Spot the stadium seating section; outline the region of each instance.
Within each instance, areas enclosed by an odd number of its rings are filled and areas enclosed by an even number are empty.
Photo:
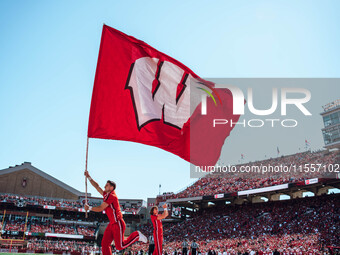
[[[223,253],[225,251],[229,254],[246,253],[244,252],[256,251],[260,254],[271,254],[276,249],[287,254],[320,254],[320,251],[329,246],[340,247],[340,194],[336,195],[326,195],[319,197],[304,198],[291,200],[244,205],[228,205],[223,207],[206,209],[196,215],[192,218],[180,223],[172,223],[164,224],[164,231],[165,249],[169,255],[176,249],[180,249],[182,241],[187,238],[190,241],[197,239],[202,253],[212,250]],[[140,230],[147,235],[152,235],[152,225],[143,225]],[[139,244],[134,247],[135,251],[142,249],[147,249],[146,245]]]
[[[316,177],[320,177],[324,173],[316,172],[309,172],[309,173],[297,171],[298,172],[285,173],[279,172],[276,174],[271,173],[267,175],[261,173],[257,175],[246,173],[233,174],[225,173],[214,173],[200,179],[193,184],[177,194],[168,193],[158,196],[158,202],[164,201],[171,198],[180,198],[201,196],[212,195],[222,193],[230,193],[245,190],[260,188],[287,183],[293,183]],[[261,161],[237,165],[238,170],[241,166],[266,165],[288,165],[288,166],[292,165],[301,166],[312,163],[317,164],[322,164],[326,166],[326,170],[329,164],[339,163],[339,154],[335,152],[324,155],[322,151],[314,152],[309,152],[309,151],[284,157],[280,157]]]

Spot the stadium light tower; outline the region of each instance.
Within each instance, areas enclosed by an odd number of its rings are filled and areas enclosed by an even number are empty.
[[[324,128],[322,129],[323,139],[324,137],[325,148],[330,149],[336,148],[340,149],[340,99],[337,100],[332,102],[324,106],[323,107],[324,112],[321,113],[322,118],[323,116]]]

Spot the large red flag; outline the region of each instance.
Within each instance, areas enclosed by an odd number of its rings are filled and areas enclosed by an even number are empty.
[[[220,155],[222,147],[233,126],[225,125],[214,127],[212,123],[213,119],[229,119],[236,123],[239,116],[232,113],[232,96],[229,90],[219,90],[214,88],[212,83],[199,78],[196,74],[183,64],[150,46],[144,42],[123,33],[104,24],[101,42],[94,85],[89,119],[88,138],[97,138],[130,141],[158,147],[175,154],[196,165],[202,166],[215,165]],[[198,91],[214,91],[216,99],[212,97],[207,97],[207,115],[201,115],[201,103],[191,97],[194,88]],[[198,87],[205,87],[199,90]]]

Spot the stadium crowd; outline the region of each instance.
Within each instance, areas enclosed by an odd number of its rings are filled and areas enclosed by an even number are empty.
[[[78,234],[91,237],[90,236],[94,237],[96,231],[96,227],[90,226],[77,226],[76,228],[71,225],[59,224],[48,224],[50,223],[42,224],[41,222],[34,220],[36,221],[32,221],[32,225],[27,227],[29,228],[28,235],[28,241],[26,250],[33,253],[52,252],[63,252],[67,253],[72,252],[79,252],[79,254],[88,254],[94,251],[98,251],[100,250],[93,242],[85,241],[81,241],[67,240],[63,239],[56,241],[57,240],[52,240],[32,237],[30,233],[47,233],[74,234]],[[10,220],[12,221],[5,221],[5,230],[14,231],[23,231],[24,227],[23,222],[17,222]],[[2,237],[6,239],[11,238],[18,238],[18,237],[5,234]],[[8,243],[2,246],[0,242],[0,249],[8,249]],[[15,252],[16,247],[13,247]]]
[[[82,203],[78,201],[73,201],[52,199],[37,197],[31,197],[15,195],[7,194],[2,193],[1,195],[0,193],[0,202],[7,203],[13,203],[17,205],[20,204],[25,206],[28,205],[52,206],[64,208],[66,209],[83,208],[83,203]],[[96,206],[100,204],[100,202],[96,203],[89,201],[88,204],[92,206]]]
[[[32,233],[50,233],[67,234],[71,234],[75,235],[75,234],[92,237],[94,236],[97,228],[97,226],[93,226],[68,224],[64,224],[52,223],[52,221],[42,221],[35,218],[31,220],[30,216],[26,225],[25,219],[18,217],[11,219],[13,215],[9,215],[10,219],[4,219],[4,231],[19,231],[23,232],[26,226],[26,231]],[[2,230],[2,223],[0,224],[0,230]]]
[[[33,233],[52,233],[52,220],[50,219],[42,220],[42,218],[38,217],[34,217],[29,220],[29,231]]]
[[[238,165],[235,167],[239,170],[234,173],[229,173],[217,172],[209,174],[201,178],[191,185],[182,191],[176,194],[170,193],[165,193],[159,196],[157,202],[160,202],[172,198],[177,198],[192,197],[217,194],[222,193],[231,193],[239,191],[267,187],[287,183],[292,183],[301,181],[312,178],[329,177],[329,165],[338,163],[340,162],[338,152],[332,152],[326,155],[322,151],[314,152],[306,151],[308,152],[299,153],[292,155],[279,157],[261,161]],[[278,173],[256,173],[240,172],[241,167],[249,169],[253,167],[264,166],[289,166],[294,165],[298,167],[306,164],[321,164],[326,167],[322,168],[322,170],[313,172],[311,171],[292,171],[289,173],[276,172]]]
[[[53,225],[52,226],[53,230],[54,228],[54,233],[67,234],[72,234],[72,235],[76,234],[76,230],[75,230],[74,226],[67,224],[55,224]]]
[[[52,225],[38,224],[32,224],[30,227],[30,232],[35,233],[52,233]]]
[[[35,238],[33,238],[29,240],[28,245],[28,251],[41,251],[45,252],[58,251],[62,251],[66,253],[73,251],[77,251],[83,254],[85,253],[89,253],[93,251],[99,251],[100,249],[92,243],[90,242],[69,240],[60,240],[56,241],[52,240],[43,240]]]
[[[82,210],[84,206],[82,202],[78,201],[74,201],[60,200],[36,197],[30,197],[15,195],[0,193],[0,204],[3,203],[12,203],[16,205],[18,207],[22,207],[30,205],[49,206],[55,206],[55,207],[60,209],[61,210],[80,209]],[[125,214],[137,214],[140,208],[136,206],[132,206],[130,207],[121,207],[122,213]],[[101,204],[101,200],[97,201],[99,202],[94,202],[88,201],[89,206],[98,206]],[[49,209],[51,208],[46,208]]]
[[[97,227],[91,226],[78,225],[74,226],[73,224],[53,224],[49,225],[43,224],[31,224],[30,227],[30,232],[33,233],[47,233],[47,232],[51,233],[66,234],[70,234],[75,235],[75,234],[87,236],[94,236],[96,231]]]
[[[95,235],[96,227],[86,226],[78,226],[77,229],[78,234],[80,235],[89,236],[93,236]]]
[[[165,249],[169,255],[176,249],[179,249],[181,243],[184,239],[193,240],[199,240],[200,251],[204,254],[212,250],[219,252],[227,251],[227,254],[234,254],[252,251],[259,252],[263,254],[270,254],[276,249],[280,252],[299,254],[318,254],[329,246],[340,246],[340,194],[335,195],[325,195],[321,197],[315,197],[262,203],[247,205],[227,205],[219,208],[215,207],[209,208],[197,213],[194,217],[183,222],[164,224],[164,231]],[[141,227],[141,231],[146,234],[152,235],[152,226],[149,224]],[[139,249],[148,249],[145,245],[140,244],[132,249],[135,251]]]
[[[10,220],[6,221],[5,227],[4,230],[9,231],[24,231],[25,227],[25,220],[21,219],[12,219],[14,220]]]
[[[318,244],[318,235],[313,234],[309,235],[295,234],[290,235],[276,236],[264,235],[254,239],[244,238],[225,238],[217,240],[197,241],[198,245],[199,245],[198,254],[206,255],[210,255],[214,254],[219,255],[254,254],[263,255],[272,255],[276,250],[280,254],[292,254],[296,255],[311,254],[325,254],[320,251]],[[182,255],[182,241],[174,241],[172,242],[168,242],[163,245],[164,254],[176,254]],[[140,250],[147,251],[148,247],[144,244],[137,243],[131,248],[132,254],[140,254]],[[189,248],[192,242],[188,241]]]

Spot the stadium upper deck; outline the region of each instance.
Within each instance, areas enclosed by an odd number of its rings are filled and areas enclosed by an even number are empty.
[[[296,183],[310,179],[319,178],[339,178],[339,165],[340,161],[339,151],[329,152],[322,151],[314,152],[307,151],[306,152],[259,161],[242,164],[236,166],[237,169],[246,168],[250,169],[254,166],[303,166],[313,164],[325,166],[319,171],[298,171],[270,173],[239,172],[233,173],[213,173],[201,178],[191,185],[176,194],[172,193],[165,193],[157,197],[157,202],[178,198],[186,198],[206,196],[212,196],[218,194],[233,193],[242,191],[262,188],[291,183]],[[325,169],[328,171],[323,171]]]

